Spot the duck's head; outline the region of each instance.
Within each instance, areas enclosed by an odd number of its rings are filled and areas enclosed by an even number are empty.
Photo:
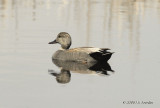
[[[69,48],[71,45],[71,38],[69,34],[65,32],[60,32],[57,36],[57,38],[53,41],[48,43],[50,44],[54,44],[59,43],[61,45],[62,49],[69,49]]]

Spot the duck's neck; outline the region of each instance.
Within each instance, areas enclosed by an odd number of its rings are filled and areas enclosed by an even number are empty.
[[[62,49],[66,50],[70,48],[71,44],[71,41],[70,43],[65,45],[61,45]]]

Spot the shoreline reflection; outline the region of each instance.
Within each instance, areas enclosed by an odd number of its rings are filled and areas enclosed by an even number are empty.
[[[105,75],[111,75],[107,73],[109,72],[107,71],[114,72],[114,70],[112,70],[110,65],[108,64],[110,63],[104,62],[87,63],[83,63],[68,61],[56,60],[52,60],[52,61],[55,65],[61,69],[61,71],[60,72],[56,72],[53,70],[48,70],[48,72],[52,75],[56,77],[56,81],[59,83],[64,84],[69,83],[71,79],[71,73],[89,74]]]

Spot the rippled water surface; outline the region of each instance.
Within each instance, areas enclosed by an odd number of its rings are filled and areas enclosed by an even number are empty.
[[[0,108],[108,108],[136,108],[160,108],[160,88],[159,84],[160,80],[160,18],[160,0],[0,0],[0,81]],[[109,75],[104,75],[94,71],[91,71],[87,68],[83,66],[71,63],[74,69],[70,70],[70,74],[65,74],[66,76],[70,76],[70,80],[67,80],[65,84],[58,83],[55,76],[49,72],[59,72],[62,70],[53,63],[51,58],[53,53],[61,47],[58,45],[49,45],[48,42],[56,38],[57,34],[63,31],[68,32],[72,38],[72,48],[82,46],[88,46],[108,48],[115,52],[109,62],[110,67],[116,72],[107,71]],[[128,101],[153,102],[153,104],[137,104],[133,105],[123,103]],[[73,70],[76,69],[87,69],[84,71],[76,72]],[[66,64],[70,67],[69,63],[61,63]]]

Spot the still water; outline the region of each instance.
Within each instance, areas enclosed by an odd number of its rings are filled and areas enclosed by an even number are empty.
[[[108,108],[129,108],[159,108],[160,104],[160,88],[159,84],[160,80],[160,18],[160,0],[0,0],[0,81],[0,108]],[[109,69],[115,70],[113,71],[107,71],[107,75],[89,70],[90,64],[88,67],[70,63],[62,63],[71,68],[71,69],[64,74],[70,78],[65,84],[57,83],[54,72],[59,73],[64,71],[53,63],[51,58],[53,53],[60,48],[60,45],[49,45],[48,42],[56,38],[57,34],[63,31],[68,32],[72,38],[72,48],[77,47],[88,46],[108,48],[115,52],[107,65]],[[149,102],[153,102],[153,104],[124,104],[128,101]],[[75,68],[82,69],[83,71],[78,72],[74,70]],[[75,66],[74,69],[70,66]]]

